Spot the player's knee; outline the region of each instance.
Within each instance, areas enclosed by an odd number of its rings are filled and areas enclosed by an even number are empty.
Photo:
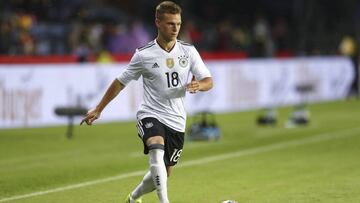
[[[159,144],[164,145],[164,139],[163,137],[159,135],[160,136],[157,136],[149,137],[146,141],[147,146],[150,146],[155,144]]]

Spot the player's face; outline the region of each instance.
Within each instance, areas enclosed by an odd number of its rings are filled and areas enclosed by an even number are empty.
[[[164,40],[169,41],[173,41],[177,39],[181,25],[181,15],[179,14],[171,14],[165,13],[160,19],[156,19],[156,25],[158,29],[159,34]]]

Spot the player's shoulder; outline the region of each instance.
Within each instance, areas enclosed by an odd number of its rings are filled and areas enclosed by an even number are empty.
[[[193,53],[197,52],[197,51],[194,45],[191,44],[181,40],[177,40],[177,42],[181,48],[183,50],[189,54],[189,55],[193,55]]]
[[[151,41],[145,45],[138,48],[136,49],[140,52],[146,50],[154,46],[155,44],[155,40]]]
[[[181,40],[177,40],[178,43],[186,47],[193,47],[195,46],[191,44]]]

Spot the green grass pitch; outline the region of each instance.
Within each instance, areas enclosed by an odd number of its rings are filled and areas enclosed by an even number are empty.
[[[292,108],[280,108],[279,113],[279,124],[272,127],[259,127],[254,124],[259,111],[219,114],[217,119],[223,133],[222,139],[217,142],[186,142],[180,161],[169,180],[169,196],[172,203],[219,203],[223,200],[233,199],[243,203],[360,203],[360,101],[355,100],[313,104],[309,106],[311,114],[311,123],[308,127],[284,128],[284,124],[291,113]],[[18,129],[0,129],[0,202],[39,203],[107,203],[124,202],[124,198],[138,183],[147,167],[147,157],[142,154],[142,144],[137,135],[134,121],[122,123],[96,124],[92,126],[75,126],[75,137],[71,140],[65,139],[65,126],[44,128]],[[143,197],[143,203],[154,203],[158,201],[154,192]]]

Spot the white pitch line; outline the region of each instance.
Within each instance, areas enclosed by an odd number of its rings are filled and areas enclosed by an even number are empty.
[[[360,129],[360,128],[349,129],[328,133],[324,133],[306,137],[306,138],[292,140],[270,145],[253,148],[242,150],[237,151],[224,154],[212,156],[205,158],[185,162],[181,163],[181,167],[183,167],[203,164],[232,158],[258,154],[271,151],[276,150],[302,145],[314,143],[339,138],[343,138],[355,135]]]
[[[127,173],[111,177],[95,180],[81,183],[52,189],[48,190],[31,193],[22,195],[14,196],[2,199],[0,199],[0,202],[3,202],[16,200],[23,199],[31,197],[43,195],[51,193],[59,192],[67,190],[75,189],[98,184],[114,181],[137,176],[143,175],[148,171],[142,170],[144,171],[137,171],[129,173]]]
[[[360,129],[360,128],[353,128],[351,129],[347,129],[345,130],[319,134],[311,136],[305,138],[292,140],[260,147],[249,149],[236,151],[219,155],[212,156],[204,158],[188,161],[183,162],[179,164],[178,168],[204,164],[207,163],[223,160],[245,156],[258,154],[271,151],[302,145],[320,142],[323,141],[340,138],[344,138],[355,135]],[[146,170],[142,170],[106,178],[71,185],[63,187],[60,187],[48,190],[25,194],[23,195],[18,195],[6,198],[0,199],[0,202],[4,202],[18,200],[53,193],[85,187],[124,179],[137,176],[141,176],[147,172]]]

